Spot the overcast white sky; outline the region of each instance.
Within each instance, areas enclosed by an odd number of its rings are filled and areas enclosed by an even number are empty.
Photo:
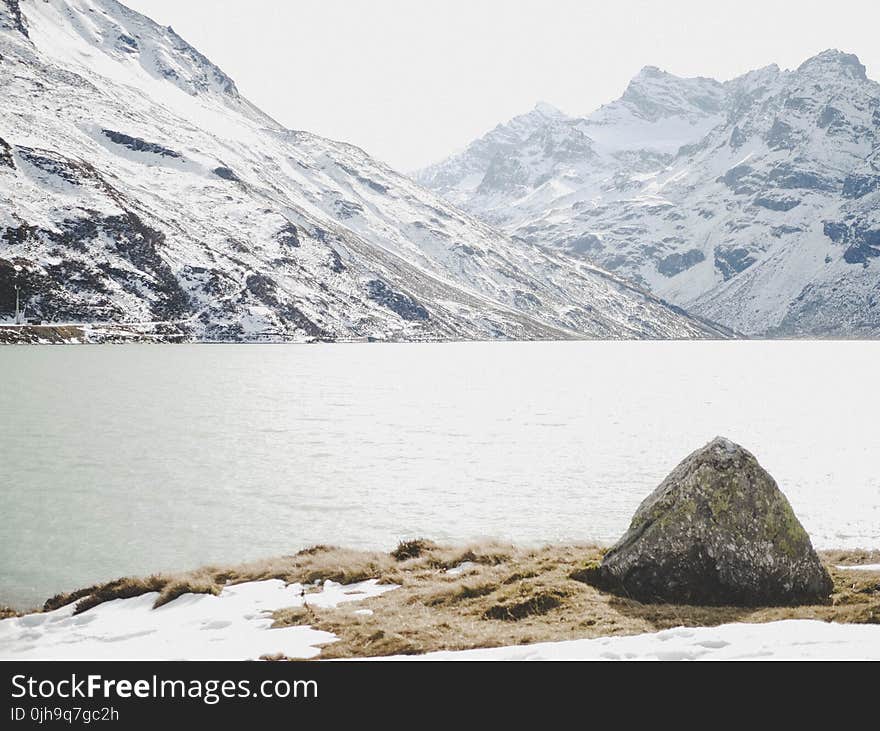
[[[647,64],[684,76],[704,75],[723,80],[772,62],[790,68],[825,48],[834,47],[858,54],[872,78],[880,79],[880,2],[876,0],[735,0],[722,3],[703,0],[610,0],[602,2],[570,0],[123,0],[127,5],[174,29],[232,76],[242,93],[283,124],[356,144],[400,170],[409,171],[447,156],[494,126],[544,100],[571,114],[586,113],[620,95],[631,77]]]

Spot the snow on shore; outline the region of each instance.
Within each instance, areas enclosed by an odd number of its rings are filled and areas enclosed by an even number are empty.
[[[320,654],[320,645],[335,641],[335,635],[306,626],[272,628],[272,610],[303,605],[302,585],[267,579],[225,587],[219,596],[186,594],[158,609],[151,609],[158,593],[106,602],[78,615],[73,615],[74,603],[47,613],[37,613],[0,621],[0,660],[223,659],[242,660],[280,654],[293,658],[313,658]],[[880,625],[837,624],[811,620],[785,620],[760,624],[735,623],[716,627],[676,628],[653,633],[472,650],[436,652],[418,656],[391,656],[386,660],[629,660],[828,659],[880,659]],[[377,596],[396,587],[371,580],[349,585],[325,582],[321,591],[304,595],[306,604],[329,607]],[[357,609],[352,613],[369,616],[371,610]]]
[[[745,659],[779,660],[790,659],[867,659],[880,660],[880,625],[835,624],[812,620],[785,620],[761,624],[729,624],[716,627],[676,628],[654,633],[452,652],[437,652],[419,656],[395,656],[383,659],[396,660],[718,660]]]
[[[157,609],[151,609],[158,593],[150,593],[134,598],[109,601],[78,615],[73,615],[74,603],[50,612],[32,614],[0,621],[0,660],[48,660],[175,659],[242,660],[280,653],[292,658],[312,658],[320,653],[319,645],[336,640],[333,634],[303,626],[272,628],[272,610],[308,604],[325,608],[376,596],[396,587],[392,585],[380,585],[373,580],[343,586],[334,582],[325,581],[322,591],[302,596],[302,584],[285,585],[282,580],[265,580],[226,586],[219,595],[186,594]]]

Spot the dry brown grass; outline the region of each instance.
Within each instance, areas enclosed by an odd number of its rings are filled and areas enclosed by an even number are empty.
[[[207,567],[190,573],[119,580],[54,598],[45,604],[47,609],[78,600],[77,612],[111,599],[158,591],[157,607],[187,592],[218,593],[225,584],[274,578],[308,585],[330,580],[345,584],[371,579],[397,584],[400,588],[368,600],[327,609],[309,605],[277,611],[274,616],[276,626],[308,624],[334,633],[340,639],[324,647],[321,658],[408,654],[648,632],[678,626],[709,626],[732,622],[764,622],[794,617],[854,623],[880,623],[880,573],[835,569],[835,564],[880,563],[880,552],[831,551],[821,554],[834,580],[834,593],[829,605],[753,608],[644,604],[600,591],[576,579],[585,568],[601,560],[603,549],[593,546],[551,546],[529,549],[490,542],[462,547],[439,546],[425,540],[403,544],[390,554],[318,546],[287,556],[225,568]],[[468,561],[469,567],[451,575],[447,570]],[[373,615],[354,614],[363,607],[373,610]]]
[[[434,543],[423,539],[413,539],[415,540],[401,541],[395,549],[391,552],[391,556],[398,561],[402,561],[418,557],[428,550],[436,547]]]
[[[880,563],[880,550],[848,549],[850,550],[831,550],[820,552],[823,559],[827,564],[836,565],[844,565],[875,564]]]
[[[0,606],[0,619],[4,619],[19,616],[19,612],[9,607],[4,606]]]
[[[188,593],[218,595],[223,587],[210,577],[193,576],[182,578],[172,578],[161,588],[159,597],[155,600],[153,608],[157,608],[172,601],[180,596]]]
[[[146,577],[126,577],[71,592],[56,595],[45,602],[43,610],[47,612],[77,601],[75,613],[81,613],[101,603],[115,599],[136,597],[151,592],[159,592],[153,607],[158,608],[185,593],[219,594],[224,585],[270,579],[280,579],[290,583],[312,584],[330,580],[346,584],[373,578],[381,579],[397,565],[396,561],[387,553],[358,551],[324,546],[315,546],[293,555],[257,561],[230,567],[205,567],[194,571],[176,574],[157,574]]]
[[[97,584],[81,589],[70,592],[62,592],[46,600],[42,608],[43,612],[49,612],[72,603],[76,602],[74,614],[79,614],[100,604],[114,599],[131,598],[148,593],[161,591],[171,579],[161,575],[153,575],[145,578],[135,577],[125,577],[101,584]]]
[[[608,594],[572,578],[587,566],[601,559],[602,549],[591,546],[550,546],[534,550],[494,544],[463,549],[430,546],[416,558],[403,560],[382,577],[400,585],[399,589],[363,602],[330,609],[311,607],[283,610],[275,613],[276,626],[306,624],[335,633],[339,640],[324,647],[321,658],[333,658],[421,653],[438,650],[455,650],[648,632],[679,626],[710,626],[732,622],[765,622],[793,617],[855,623],[880,623],[880,574],[837,570],[840,551],[823,556],[836,585],[831,601],[828,605],[754,608],[645,604]],[[450,575],[444,570],[467,560],[475,564],[460,574]],[[360,608],[371,608],[373,615],[354,614]],[[874,562],[869,552],[859,562]]]

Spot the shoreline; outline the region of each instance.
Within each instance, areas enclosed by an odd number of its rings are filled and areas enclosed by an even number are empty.
[[[90,584],[73,589],[60,591],[42,600],[42,604],[19,607],[5,601],[4,597],[0,594],[0,619],[45,611],[48,604],[57,609],[59,599],[65,597],[82,597],[86,591],[123,581],[137,582],[146,581],[152,577],[159,577],[162,584],[169,579],[173,582],[181,578],[246,571],[255,566],[274,566],[320,550],[334,551],[347,556],[378,556],[393,555],[393,550],[347,548],[333,544],[318,544],[300,549],[293,553],[250,559],[240,562],[205,563],[190,569],[173,569],[143,574],[125,574],[112,579],[94,581]],[[567,550],[605,551],[612,545],[592,541],[551,543],[538,541],[518,543],[489,538],[450,544],[446,543],[438,544],[428,539],[401,540],[398,546],[411,542],[425,541],[443,551],[465,554],[482,546],[497,546],[521,552],[530,552],[556,549]],[[843,548],[816,549],[817,554],[825,565],[871,565],[880,562],[880,548]],[[336,573],[341,576],[346,575],[346,570],[341,566]]]
[[[758,624],[793,618],[845,624],[880,624],[880,550],[827,550],[817,552],[834,580],[834,591],[826,604],[745,607],[642,603],[595,588],[579,578],[578,573],[601,557],[605,549],[594,545],[551,545],[533,548],[491,542],[457,546],[442,546],[423,540],[403,542],[392,553],[317,546],[289,555],[235,566],[207,567],[188,572],[122,579],[52,596],[36,614],[61,610],[74,617],[115,599],[146,601],[145,612],[180,601],[186,603],[203,594],[217,597],[229,588],[274,583],[302,590],[288,606],[273,607],[266,616],[272,629],[296,628],[325,633],[335,639],[321,644],[320,659],[405,655],[644,634],[680,627],[712,627],[731,624]],[[328,587],[357,585],[366,582],[385,589],[346,606],[322,605],[321,594]],[[875,565],[873,570],[842,568],[861,565]],[[6,617],[35,613],[7,611]]]
[[[278,336],[268,332],[264,336],[221,339],[200,338],[193,335],[186,323],[136,323],[107,322],[103,323],[75,323],[14,325],[0,322],[0,345],[109,345],[138,344],[231,345],[408,344],[501,343],[646,342],[796,342],[863,343],[880,342],[880,337],[835,335],[787,336],[771,336],[736,334],[725,337],[624,337],[614,338],[581,336],[516,339],[506,338],[445,338],[401,339],[366,336],[354,338],[316,338],[308,336]]]

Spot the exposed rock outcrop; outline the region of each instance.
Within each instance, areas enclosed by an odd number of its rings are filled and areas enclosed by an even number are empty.
[[[817,556],[806,533],[773,478],[760,465],[753,455],[735,443],[720,437],[687,457],[638,508],[625,535],[608,551],[599,567],[588,572],[587,580],[595,585],[642,601],[719,605],[784,605],[827,602],[833,583]]]

